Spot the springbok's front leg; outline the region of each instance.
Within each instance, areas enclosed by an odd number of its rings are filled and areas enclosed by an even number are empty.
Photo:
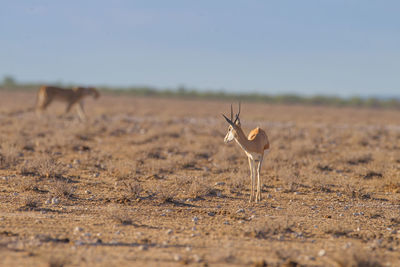
[[[261,199],[261,186],[260,173],[263,160],[263,155],[261,155],[259,161],[257,169],[257,189],[256,202],[257,202],[261,201],[262,197]]]
[[[251,185],[250,197],[249,202],[252,202],[254,199],[254,188],[255,184],[254,167],[254,163],[250,157],[248,157],[250,171]]]
[[[78,115],[81,121],[85,121],[86,119],[86,118],[84,110],[84,105],[83,101],[80,101],[77,106],[77,109]]]

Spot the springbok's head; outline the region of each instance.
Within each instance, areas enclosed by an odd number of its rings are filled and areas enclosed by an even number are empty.
[[[236,137],[237,137],[237,130],[240,129],[241,126],[239,117],[240,113],[240,101],[239,104],[239,110],[237,114],[235,116],[235,120],[233,120],[233,109],[231,104],[231,112],[230,119],[228,119],[223,113],[222,115],[229,124],[228,131],[224,139],[224,142],[227,143],[231,141]]]
[[[95,99],[99,98],[100,94],[96,89],[96,88],[93,87],[90,87],[86,88],[86,89],[89,95],[93,96],[94,100]]]

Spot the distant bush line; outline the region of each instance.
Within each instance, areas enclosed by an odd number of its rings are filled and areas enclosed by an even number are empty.
[[[391,108],[400,109],[400,98],[396,98],[384,99],[372,97],[366,98],[356,96],[347,98],[332,96],[325,96],[321,95],[311,96],[304,96],[293,94],[288,94],[272,95],[257,93],[229,93],[222,91],[203,91],[188,89],[181,87],[177,89],[158,89],[150,87],[128,87],[124,88],[110,87],[100,87],[98,89],[103,92],[108,94],[142,96],[151,97],[174,98],[194,99],[217,100],[230,100],[234,101],[239,100],[244,101],[277,104],[283,104],[316,105],[325,106],[348,107],[362,107],[385,108]],[[4,78],[3,83],[0,83],[0,90],[23,90],[27,91],[38,90],[40,84],[27,84],[17,83],[12,80]],[[55,86],[66,87],[71,87],[74,85],[60,84],[54,84]]]

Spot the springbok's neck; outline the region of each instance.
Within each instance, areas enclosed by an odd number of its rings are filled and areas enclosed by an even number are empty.
[[[243,150],[248,151],[249,149],[248,150],[249,145],[249,141],[245,135],[243,131],[239,126],[236,130],[235,128],[236,132],[235,141],[238,143]]]

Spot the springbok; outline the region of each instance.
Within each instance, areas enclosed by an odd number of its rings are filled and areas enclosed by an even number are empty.
[[[93,96],[94,99],[97,99],[100,95],[98,91],[94,88],[90,87],[75,87],[71,89],[67,89],[51,86],[41,86],[39,90],[37,95],[36,112],[40,115],[48,106],[52,102],[56,100],[62,101],[67,103],[67,105],[65,113],[68,113],[73,106],[76,105],[78,114],[81,120],[84,120],[86,117],[84,111],[84,106],[83,99],[88,96]]]
[[[229,120],[223,113],[222,115],[226,120],[229,124],[228,131],[224,139],[224,143],[228,143],[234,139],[238,144],[244,151],[248,158],[250,170],[251,184],[250,202],[254,201],[255,197],[255,202],[261,201],[261,189],[260,172],[263,160],[265,153],[268,153],[270,145],[268,139],[267,135],[264,130],[258,127],[254,129],[249,133],[248,137],[246,137],[241,127],[240,118],[239,119],[240,111],[240,101],[239,104],[239,112],[235,116],[235,120],[233,120],[233,109],[231,104],[231,115]],[[257,172],[257,193],[254,197],[255,191],[254,188],[255,184],[256,174]],[[256,162],[258,162],[257,170],[256,167]]]

